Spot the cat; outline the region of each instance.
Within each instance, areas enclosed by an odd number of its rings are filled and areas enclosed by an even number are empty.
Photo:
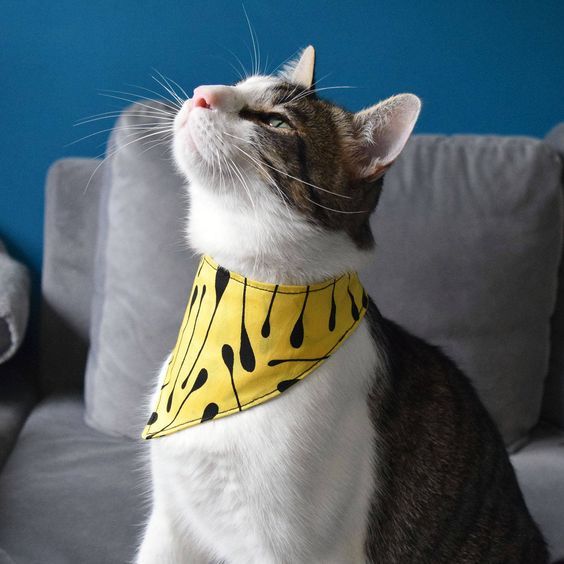
[[[544,540],[528,512],[499,433],[466,377],[444,353],[384,318],[369,298],[366,315],[337,351],[305,379],[274,399],[232,416],[199,425],[150,441],[153,507],[136,559],[137,564],[225,564],[489,563],[546,563],[548,556]],[[175,117],[172,149],[177,167],[187,182],[190,198],[186,237],[195,252],[211,256],[223,268],[254,280],[277,284],[306,285],[358,270],[372,260],[374,242],[368,221],[381,193],[384,175],[403,149],[419,116],[421,101],[411,93],[394,96],[355,114],[320,98],[314,82],[314,49],[310,46],[275,76],[254,75],[232,86],[199,86]],[[157,401],[169,359],[161,371],[153,401]]]

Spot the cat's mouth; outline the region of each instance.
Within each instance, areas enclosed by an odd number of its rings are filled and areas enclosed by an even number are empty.
[[[198,114],[211,111],[200,106],[194,106],[194,99],[189,99],[184,104],[175,119],[175,137],[180,144],[185,149],[181,152],[188,157],[195,154],[197,158],[202,158],[206,161],[209,160],[207,155],[209,151],[209,147],[216,135],[214,132],[215,128],[208,116],[198,115]]]

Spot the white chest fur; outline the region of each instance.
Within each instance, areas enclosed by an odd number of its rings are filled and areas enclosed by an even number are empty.
[[[375,432],[369,420],[367,394],[374,378],[381,372],[380,363],[367,323],[364,319],[353,335],[320,367],[301,382],[274,400],[239,414],[203,424],[151,442],[154,506],[150,524],[138,561],[144,563],[143,554],[159,554],[160,562],[207,562],[217,557],[230,564],[271,563],[364,563],[364,544],[369,504],[377,483],[375,472]],[[164,538],[174,548],[150,550],[150,543],[162,543]],[[160,534],[150,534],[151,527]]]

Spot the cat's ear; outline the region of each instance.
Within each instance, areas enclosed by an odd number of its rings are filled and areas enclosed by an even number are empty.
[[[305,88],[311,88],[314,82],[315,54],[314,46],[309,45],[301,53],[299,57],[285,65],[281,71],[280,76],[289,82],[302,86]]]
[[[355,143],[355,154],[357,161],[357,172],[358,178],[366,180],[375,180],[381,176],[400,154],[406,143],[414,127],[421,109],[421,100],[413,94],[400,94],[387,99],[354,115]]]

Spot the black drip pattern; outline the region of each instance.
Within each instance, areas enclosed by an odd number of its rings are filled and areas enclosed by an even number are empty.
[[[218,414],[219,410],[219,408],[217,404],[212,402],[213,403],[210,403],[206,406],[202,415],[201,422],[202,423],[212,419]]]
[[[271,299],[266,317],[261,330],[261,334],[263,338],[268,338],[270,334],[270,317],[275,298],[278,290],[279,285],[276,285],[273,292]]]
[[[349,277],[349,284],[347,287],[347,291],[351,301],[351,312],[352,316],[355,321],[358,321],[360,314],[353,295],[350,289],[350,274]]]
[[[208,338],[221,299],[230,279],[230,275],[229,271],[219,266],[216,272],[215,281],[216,303],[208,326],[206,332],[195,359],[183,383],[184,388],[197,363]],[[164,427],[156,432],[161,433],[171,426],[176,420],[186,402],[190,396],[197,382],[197,380],[190,393],[185,396],[177,410],[173,419]],[[213,406],[218,410],[217,404],[209,404],[204,411],[202,418],[203,422],[208,410],[208,415],[213,412]],[[172,405],[172,397],[176,381],[167,403],[167,413]],[[189,349],[197,322],[197,317],[193,332],[184,356],[183,363]],[[207,380],[207,370],[203,369],[205,372],[205,378],[200,385],[204,385]],[[204,285],[200,302],[200,306],[205,294],[205,285]],[[210,419],[217,415],[217,411],[208,418]],[[198,376],[203,378],[201,370]],[[180,373],[180,369],[177,375],[177,380]]]
[[[281,393],[285,391],[293,385],[299,380],[296,379],[293,379],[289,380],[284,380],[278,383],[277,388],[277,390]]]
[[[332,285],[331,302],[329,321],[328,327],[331,332],[334,331],[336,324],[336,311],[335,294],[335,290],[336,280],[334,280]]]
[[[328,355],[316,358],[300,358],[278,359],[272,359],[268,362],[268,366],[273,367],[283,363],[290,362],[317,362],[328,359]]]
[[[228,369],[234,394],[238,407],[239,411],[241,411],[241,405],[236,387],[235,385],[233,373],[234,363],[234,353],[232,347],[228,344],[224,344],[222,348],[222,357],[225,364]]]
[[[256,364],[255,357],[246,328],[245,323],[246,294],[247,284],[247,280],[245,277],[243,293],[242,312],[241,334],[240,343],[240,358],[241,366],[248,372],[253,372]]]
[[[208,372],[206,368],[202,368],[198,374],[190,392],[189,391],[189,395],[195,391],[200,388],[206,383],[208,376]],[[187,383],[187,377],[182,383],[181,388],[184,389]]]
[[[206,286],[204,283],[202,290],[202,292],[196,315],[195,321],[193,326],[191,335],[185,352],[179,369],[176,376],[174,385],[167,403],[167,412],[169,412],[172,404],[172,398],[173,392],[177,382],[179,375],[182,371],[186,357],[193,339],[202,304],[204,298],[206,294]],[[193,305],[194,300],[198,293],[196,285],[195,295],[193,298],[192,303]],[[176,354],[175,356],[173,366],[173,370],[176,363]],[[190,316],[189,315],[186,324],[187,327]],[[168,383],[164,385],[168,385]]]
[[[229,271],[222,267],[218,267],[215,278],[216,305],[216,310],[230,279],[230,275]]]
[[[295,348],[299,348],[302,346],[304,338],[304,329],[303,320],[304,314],[308,299],[310,286],[309,288],[309,284],[306,289],[304,300],[300,314],[295,324],[290,337],[290,344]]]

